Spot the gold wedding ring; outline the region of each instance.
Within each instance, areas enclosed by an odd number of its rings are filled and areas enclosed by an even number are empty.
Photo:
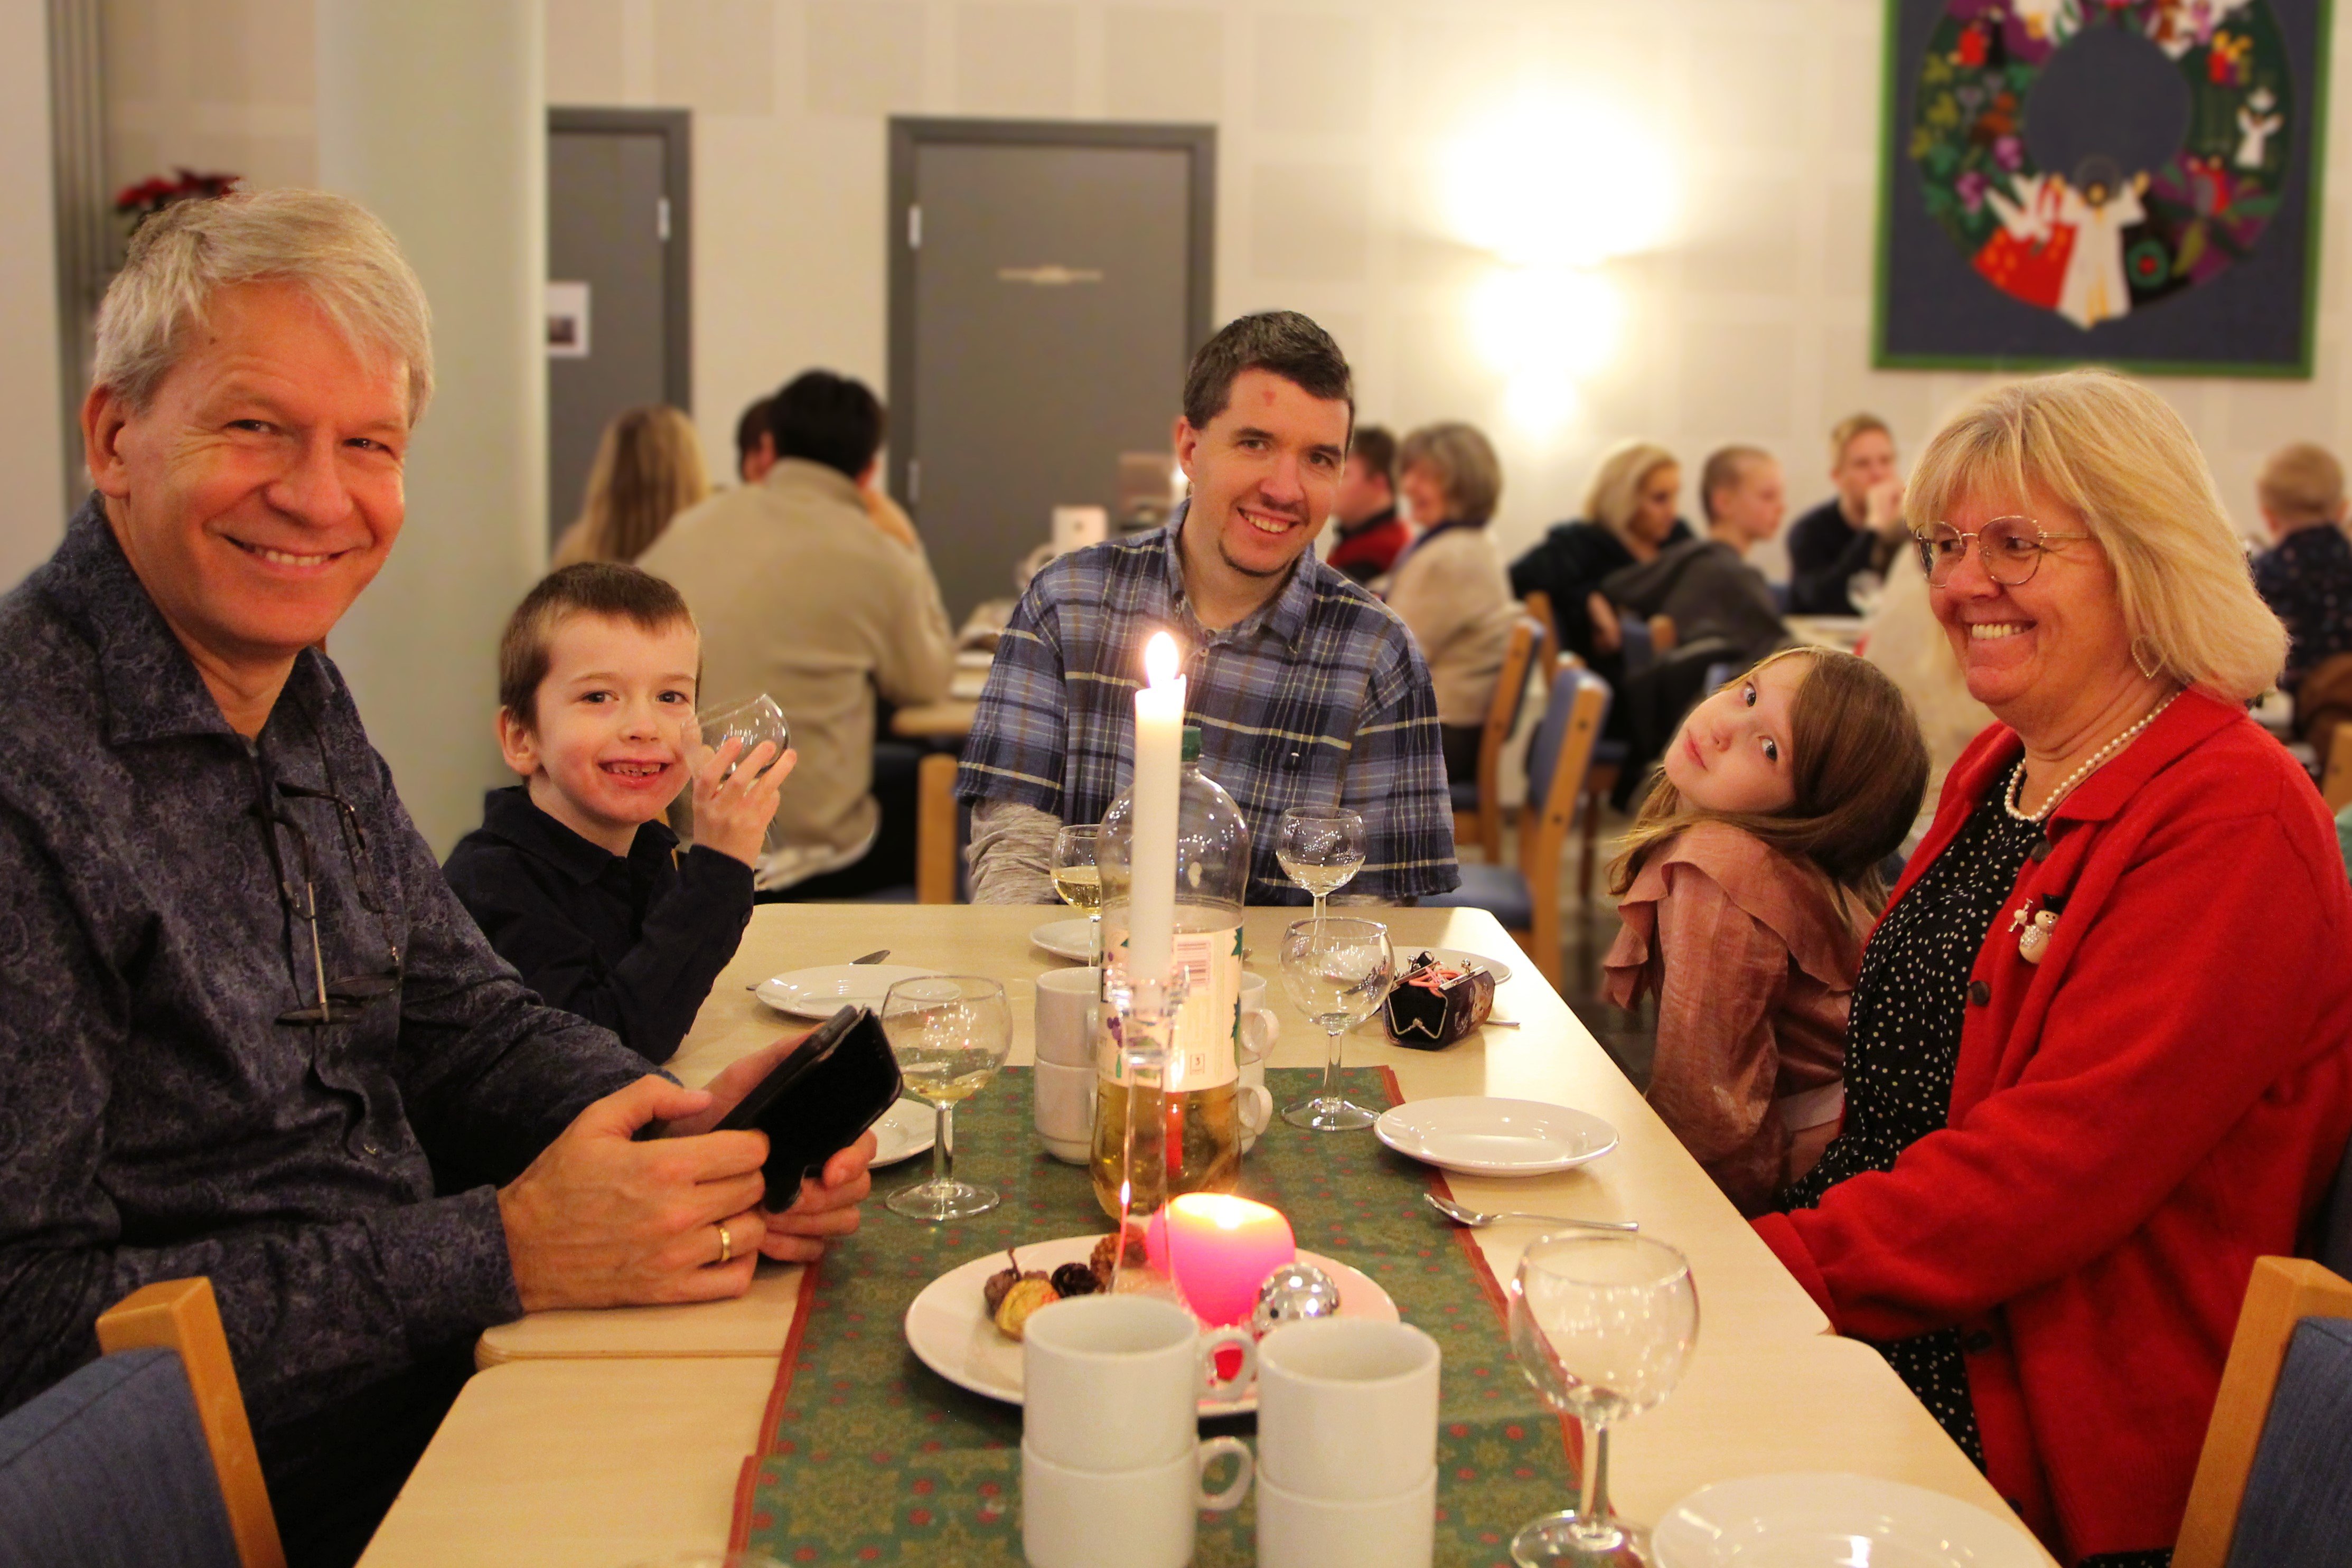
[[[717,1224],[720,1248],[718,1262],[721,1267],[730,1262],[732,1255],[732,1245],[731,1237],[725,1224],[721,1222]]]

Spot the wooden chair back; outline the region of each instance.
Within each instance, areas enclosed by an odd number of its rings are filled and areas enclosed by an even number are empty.
[[[1526,613],[1540,629],[1534,658],[1548,696],[1560,653],[1559,640],[1553,605],[1547,592],[1536,591],[1524,596],[1521,602]]]
[[[1502,857],[1501,754],[1517,723],[1524,703],[1529,666],[1542,632],[1532,619],[1519,618],[1511,629],[1482,730],[1476,773],[1477,802],[1471,828],[1487,862],[1499,863]],[[1457,841],[1464,836],[1457,826]]]
[[[2298,1322],[2306,1316],[2352,1316],[2352,1283],[2308,1260],[2266,1257],[2256,1260],[2230,1351],[2172,1560],[2173,1568],[2224,1568],[2237,1527],[2241,1506],[2289,1343]]]
[[[101,1350],[108,1354],[144,1347],[168,1348],[179,1355],[192,1390],[243,1568],[285,1568],[285,1557],[212,1287],[207,1278],[196,1278],[155,1282],[134,1292],[99,1317],[95,1329]]]
[[[2328,753],[2325,758],[2321,785],[2323,797],[2330,812],[2337,813],[2352,803],[2352,722],[2336,724]]]
[[[959,764],[956,755],[939,751],[923,757],[918,764],[918,804],[916,831],[916,901],[921,904],[957,903],[961,842],[960,805],[954,791]]]
[[[1678,646],[1678,632],[1673,618],[1664,613],[1651,615],[1647,620],[1653,658],[1662,657]]]

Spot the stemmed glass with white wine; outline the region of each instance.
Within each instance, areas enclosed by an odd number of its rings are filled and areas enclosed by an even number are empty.
[[[1088,917],[1090,962],[1099,967],[1103,960],[1101,915],[1103,891],[1097,857],[1098,828],[1093,824],[1062,827],[1056,833],[1052,854],[1052,880],[1056,892],[1068,905],[1086,911]]]
[[[1378,1115],[1344,1099],[1338,1085],[1341,1034],[1370,1016],[1385,998],[1394,977],[1394,959],[1385,925],[1359,918],[1318,918],[1290,924],[1282,939],[1280,960],[1286,989],[1299,1011],[1325,1030],[1328,1038],[1326,1067],[1320,1093],[1283,1109],[1282,1115],[1290,1124],[1318,1131],[1359,1130],[1372,1125]]]
[[[1544,1236],[1525,1251],[1508,1291],[1509,1331],[1515,1359],[1547,1406],[1582,1421],[1581,1501],[1576,1510],[1542,1516],[1521,1529],[1511,1542],[1512,1560],[1522,1568],[1648,1560],[1647,1531],[1613,1515],[1606,1499],[1607,1427],[1659,1403],[1675,1386],[1693,1352],[1698,1325],[1698,1303],[1687,1260],[1676,1249],[1648,1237],[1587,1232]]]
[[[1352,880],[1365,862],[1365,823],[1360,812],[1341,807],[1309,806],[1287,808],[1283,814],[1276,851],[1276,859],[1286,875],[1312,896],[1317,922],[1323,920],[1327,897]]]
[[[971,1217],[994,1207],[1001,1199],[997,1191],[953,1179],[952,1113],[955,1104],[977,1092],[994,1077],[1008,1055],[1013,1033],[1012,1013],[1002,984],[981,977],[933,975],[899,980],[890,986],[882,1003],[881,1022],[899,1066],[907,1093],[935,1106],[936,1121],[931,1178],[889,1195],[887,1208],[903,1216],[934,1222]]]

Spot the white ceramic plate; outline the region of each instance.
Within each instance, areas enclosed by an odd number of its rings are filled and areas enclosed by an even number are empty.
[[[759,999],[775,1010],[796,1018],[822,1019],[829,1018],[845,1005],[859,1005],[878,1009],[890,985],[898,980],[920,977],[939,973],[928,968],[884,964],[827,966],[793,971],[764,980],[753,991]]]
[[[1796,1473],[1744,1478],[1710,1485],[1684,1499],[1659,1520],[1653,1531],[1653,1551],[1660,1568],[1842,1568],[1857,1563],[1874,1568],[2029,1568],[2042,1560],[2030,1540],[2014,1524],[1948,1496],[1900,1483],[1849,1474]]]
[[[975,1259],[938,1278],[915,1299],[905,1316],[905,1333],[917,1358],[947,1380],[971,1392],[1017,1405],[1024,1399],[1022,1345],[998,1331],[984,1309],[983,1287],[987,1278],[1008,1265],[1001,1250]],[[1301,1249],[1297,1256],[1326,1271],[1340,1291],[1339,1315],[1391,1322],[1399,1321],[1398,1310],[1387,1293],[1368,1276],[1331,1259]],[[1025,1245],[1015,1249],[1023,1269],[1050,1271],[1065,1263],[1087,1261],[1099,1237],[1085,1235]],[[1202,1400],[1201,1413],[1203,1417],[1253,1412],[1256,1406],[1255,1385],[1232,1401]]]
[[[1084,916],[1045,923],[1029,933],[1029,939],[1033,945],[1055,956],[1083,965],[1091,962],[1090,920]]]
[[[1409,1102],[1382,1113],[1373,1127],[1379,1141],[1402,1155],[1461,1174],[1506,1176],[1529,1176],[1570,1169],[1604,1155],[1616,1146],[1619,1134],[1609,1124],[1584,1112],[1540,1102],[1462,1095]]]
[[[929,1151],[936,1141],[936,1113],[930,1105],[910,1098],[898,1100],[874,1125],[878,1147],[871,1166],[877,1167],[891,1165]]]
[[[1509,980],[1514,973],[1507,965],[1482,955],[1449,948],[1419,946],[1409,944],[1399,944],[1394,953],[1400,967],[1416,959],[1423,951],[1448,967],[1483,968],[1493,976],[1497,985]]]

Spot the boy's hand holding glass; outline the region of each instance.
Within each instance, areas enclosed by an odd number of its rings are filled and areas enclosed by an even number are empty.
[[[765,835],[777,810],[781,787],[797,764],[797,750],[785,749],[778,760],[773,742],[761,741],[745,754],[745,743],[740,736],[730,735],[721,739],[716,751],[701,747],[690,754],[695,769],[692,801],[695,841],[749,864],[756,864],[764,846]]]

